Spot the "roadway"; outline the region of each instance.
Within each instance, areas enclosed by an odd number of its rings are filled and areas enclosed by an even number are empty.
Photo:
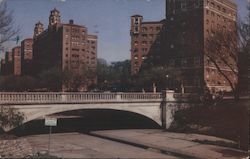
[[[77,133],[61,133],[57,134],[52,134],[51,139],[51,155],[54,155],[58,157],[67,158],[159,158],[176,159],[178,158],[172,155],[163,154],[160,152],[155,151],[151,149],[147,149],[141,148],[127,144],[122,143],[89,135],[85,134]],[[46,152],[48,148],[48,137],[47,133],[42,135],[36,135],[23,137],[29,141],[35,152]]]
[[[196,134],[174,133],[163,131],[159,129],[124,129],[122,130],[116,130],[94,131],[83,133],[76,132],[66,133],[60,133],[52,134],[51,139],[51,155],[63,158],[156,158],[179,159],[184,158],[186,159],[191,158],[214,159],[237,159],[246,157],[248,153],[232,148],[238,145],[233,141],[211,136],[202,135]],[[44,134],[40,135],[32,135],[21,137],[28,141],[35,152],[46,152],[48,149],[48,134]]]

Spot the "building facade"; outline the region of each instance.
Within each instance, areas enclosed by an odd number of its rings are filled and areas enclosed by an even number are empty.
[[[21,75],[21,47],[19,46],[15,47],[12,49],[12,54],[13,64],[12,62],[13,68],[13,75]]]
[[[21,43],[21,69],[22,75],[32,75],[33,71],[33,39],[31,38],[27,38],[29,39],[24,39]]]
[[[162,54],[165,58],[167,65],[181,71],[182,73],[182,78],[181,82],[186,92],[198,92],[204,90],[204,86],[213,92],[220,91],[231,91],[230,83],[225,78],[222,73],[227,75],[234,86],[238,81],[237,77],[230,68],[217,58],[216,61],[222,72],[219,72],[216,66],[208,57],[209,53],[206,48],[207,42],[209,38],[214,36],[216,32],[223,30],[224,33],[229,33],[236,37],[237,33],[236,29],[237,13],[237,5],[228,0],[166,0],[166,15],[165,44]],[[225,54],[227,56],[226,60],[230,61],[230,65],[237,73],[237,63],[229,55]],[[238,43],[236,38],[232,41]],[[222,52],[226,54],[226,51]]]
[[[151,58],[157,58],[158,55],[160,55],[161,38],[163,27],[164,21],[148,22],[150,21],[146,22],[143,21],[143,17],[140,15],[133,15],[135,16],[131,16],[131,28],[130,32],[131,38],[131,71],[132,75],[137,74],[140,70],[145,60],[149,60]]]
[[[34,58],[34,63],[36,74],[40,74],[44,71],[51,69],[56,69],[63,73],[66,72],[72,76],[77,75],[82,75],[89,71],[95,72],[97,64],[97,36],[93,35],[89,35],[86,27],[80,25],[74,24],[74,20],[71,20],[66,24],[61,23],[60,16],[60,12],[55,9],[51,11],[49,19],[49,25],[47,29],[43,31],[43,24],[40,22],[35,25],[34,34],[33,48]],[[78,89],[80,91],[86,91],[87,87],[91,82],[90,81],[96,82],[96,77],[94,77],[86,81],[87,80],[83,80]],[[72,86],[72,82],[65,82],[61,81],[60,86],[62,91],[69,91]]]
[[[7,51],[5,54],[5,71],[4,71],[6,75],[14,74],[13,73],[13,52],[11,51]]]
[[[6,64],[5,59],[1,59],[1,75],[6,75]]]

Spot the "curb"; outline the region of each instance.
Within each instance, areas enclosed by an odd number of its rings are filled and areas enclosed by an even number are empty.
[[[153,146],[148,146],[145,144],[141,144],[129,141],[128,141],[121,139],[114,138],[103,135],[97,134],[93,132],[87,132],[89,133],[85,133],[91,136],[98,137],[100,138],[109,140],[122,143],[129,145],[130,145],[141,148],[149,150],[155,150],[163,154],[171,155],[177,157],[179,157],[187,159],[200,159],[200,156],[196,156],[191,154],[176,152],[177,151],[173,150],[168,149],[168,150],[157,147],[152,145]]]

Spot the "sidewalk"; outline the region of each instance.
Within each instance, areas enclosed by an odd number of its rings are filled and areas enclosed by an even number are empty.
[[[97,136],[110,139],[135,145],[141,147],[155,150],[167,153],[168,152],[178,155],[192,158],[209,159],[239,159],[247,156],[247,153],[233,148],[219,146],[215,145],[203,144],[201,143],[224,143],[230,145],[236,144],[232,141],[210,136],[194,134],[189,134],[175,133],[165,132],[161,130],[148,130],[142,129],[144,130],[122,130],[100,131],[90,132],[91,135]]]

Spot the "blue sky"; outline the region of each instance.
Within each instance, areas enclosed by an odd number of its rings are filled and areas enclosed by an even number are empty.
[[[145,21],[157,21],[163,19],[165,15],[165,0],[6,0],[9,10],[13,11],[16,26],[17,24],[21,29],[20,35],[22,39],[32,37],[34,25],[39,19],[47,28],[48,22],[48,18],[51,10],[56,7],[61,13],[62,21],[66,23],[73,18],[75,23],[86,26],[90,34],[98,34],[98,57],[106,59],[108,61],[116,61],[128,59],[130,58],[130,37],[129,33],[130,27],[130,15],[137,14],[143,15]],[[247,0],[235,0],[239,6],[239,14],[243,17],[246,13],[245,7],[246,7]],[[12,43],[7,46],[10,47],[16,44]]]

